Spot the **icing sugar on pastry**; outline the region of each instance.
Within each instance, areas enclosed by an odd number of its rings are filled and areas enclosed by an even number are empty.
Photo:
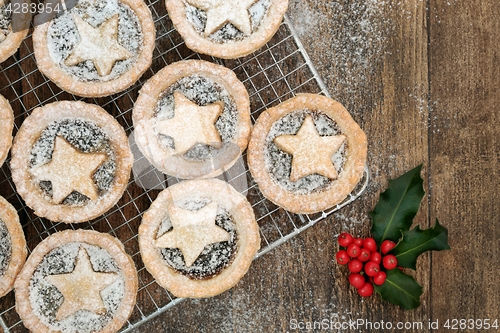
[[[16,209],[6,200],[0,196],[0,297],[6,295],[12,288],[15,280],[25,261],[27,255],[26,242]]]
[[[52,201],[57,204],[60,203],[74,191],[76,191],[88,197],[94,201],[98,199],[98,193],[92,177],[95,172],[104,162],[107,158],[107,154],[99,153],[89,154],[80,152],[59,136],[56,137],[54,150],[52,155],[52,159],[49,163],[42,166],[36,167],[31,170],[32,174],[40,181],[50,181],[52,184]]]
[[[56,320],[61,320],[81,310],[86,310],[101,315],[106,313],[106,309],[100,294],[103,289],[109,286],[119,277],[113,273],[109,273],[95,272],[92,267],[88,253],[84,248],[80,248],[77,257],[74,270],[70,273],[59,274],[46,276],[45,280],[56,287],[62,293],[64,300],[62,304],[57,311]]]
[[[280,206],[294,213],[309,214],[328,209],[342,201],[355,187],[362,176],[367,154],[367,139],[364,133],[341,104],[325,96],[310,94],[301,94],[261,113],[253,129],[249,144],[248,163],[251,173],[265,197]]]
[[[168,206],[168,213],[173,226],[173,230],[164,234],[155,241],[154,245],[158,247],[167,248],[178,248],[182,251],[187,268],[191,266],[199,256],[207,245],[219,242],[228,241],[230,238],[230,234],[222,228],[215,224],[217,213],[217,202],[212,202],[197,211],[186,210],[178,207],[172,204]]]
[[[255,0],[186,0],[189,4],[205,11],[207,18],[204,33],[207,36],[219,29],[226,23],[231,23],[242,32],[247,35],[251,33],[252,29],[250,20],[249,7],[257,1]]]
[[[12,254],[12,250],[11,243],[10,234],[5,223],[0,219],[0,278],[2,278],[9,265]]]
[[[154,276],[158,283],[178,297],[207,297],[216,295],[232,287],[246,272],[260,245],[259,231],[251,205],[244,196],[227,183],[216,179],[183,181],[169,187],[160,193],[149,209],[144,215],[139,230],[139,244],[143,261],[148,271]]]
[[[214,124],[223,110],[223,102],[217,102],[204,106],[199,106],[188,99],[181,93],[179,91],[174,92],[175,114],[173,118],[156,121],[155,127],[160,134],[172,137],[174,141],[175,152],[180,155],[184,154],[197,144],[202,144],[220,147],[221,143],[221,138]]]
[[[1,95],[0,96],[0,166],[2,165],[7,157],[10,148],[12,143],[12,134],[14,126],[14,116],[13,111],[8,100]]]
[[[16,136],[13,146],[11,164],[13,179],[18,192],[35,214],[57,222],[76,223],[86,221],[99,216],[113,206],[121,197],[127,185],[133,160],[126,134],[118,122],[103,109],[95,105],[78,102],[65,101],[52,103],[36,109],[26,118]]]
[[[31,10],[12,10],[15,9],[25,9],[30,7],[30,0],[17,0],[14,2],[7,0],[0,0],[0,62],[4,61],[16,52],[24,38],[27,36],[31,20]],[[17,27],[13,28],[13,21],[16,26]],[[13,5],[9,7],[10,3]]]
[[[40,71],[48,77],[61,88],[78,96],[93,97],[107,96],[125,89],[134,83],[151,64],[155,40],[155,28],[148,6],[141,0],[81,0],[72,8],[53,17],[47,17],[46,21],[37,25],[33,33],[33,42],[35,57]]]
[[[319,136],[312,118],[309,114],[305,119],[303,124],[299,131],[296,135],[282,135],[275,138],[274,141],[284,151],[293,155],[292,168],[290,178],[291,181],[296,181],[305,176],[316,173],[323,175],[331,179],[337,179],[338,174],[331,160],[332,155],[338,150],[346,138],[344,135],[334,136]]]
[[[74,20],[80,36],[80,41],[69,56],[64,63],[68,66],[72,66],[87,60],[91,60],[100,76],[105,76],[110,74],[115,63],[119,60],[125,60],[132,57],[132,53],[118,43],[118,14],[115,14],[112,18],[108,19],[97,28],[93,27],[78,16],[74,15]]]
[[[180,178],[214,177],[233,165],[246,147],[251,124],[248,92],[232,71],[222,66],[205,61],[187,60],[172,64],[164,68],[147,82],[139,92],[139,96],[134,106],[133,117],[136,143],[143,155],[157,168],[167,174]]]
[[[11,11],[8,11],[7,8],[8,2],[7,4],[4,0],[0,0],[0,42],[1,42],[5,41],[7,37],[12,31],[11,22],[12,22]]]
[[[134,307],[137,293],[137,272],[131,257],[126,254],[120,241],[107,234],[86,230],[68,230],[50,235],[34,248],[15,284],[16,294],[16,309],[26,327],[34,332],[89,333],[93,332],[106,333],[117,332],[126,321]]]
[[[270,40],[279,27],[288,5],[288,0],[166,0],[166,6],[175,28],[179,31],[187,46],[195,51],[226,59],[232,59],[244,56],[258,49]]]

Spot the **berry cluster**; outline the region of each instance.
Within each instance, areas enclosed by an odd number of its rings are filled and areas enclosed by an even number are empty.
[[[354,238],[348,233],[342,233],[337,240],[342,248],[336,255],[337,262],[342,265],[348,264],[348,268],[351,273],[349,279],[350,284],[357,288],[360,295],[366,297],[372,295],[374,288],[372,282],[377,285],[381,285],[385,282],[386,274],[382,269],[390,270],[397,267],[397,261],[395,255],[386,255],[396,244],[389,240],[384,241],[381,245],[379,253],[375,241],[373,238],[361,239],[363,238]],[[379,267],[382,261],[383,268]],[[382,254],[385,255],[382,259]]]

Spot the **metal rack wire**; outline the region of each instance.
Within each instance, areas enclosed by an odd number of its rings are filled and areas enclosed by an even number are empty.
[[[203,59],[223,65],[233,70],[249,91],[252,109],[251,116],[254,123],[261,111],[278,104],[300,93],[329,94],[286,16],[276,35],[262,48],[249,56],[233,60],[224,60],[192,52],[185,45],[168,17],[163,1],[157,0],[146,1],[152,13],[157,31],[156,47],[153,56],[153,65],[137,83],[127,90],[109,97],[96,99],[83,99],[62,91],[38,71],[33,52],[31,33],[23,42],[18,53],[0,65],[0,93],[10,101],[15,113],[15,134],[24,118],[35,108],[59,100],[80,100],[101,105],[120,122],[128,134],[132,133],[131,111],[141,86],[159,69],[176,61],[187,59]],[[153,169],[131,178],[128,188],[120,202],[103,216],[92,221],[76,225],[56,223],[37,217],[24,203],[15,191],[8,160],[0,170],[0,194],[17,208],[26,236],[29,252],[42,240],[55,232],[71,228],[81,228],[107,232],[121,240],[126,250],[133,258],[139,273],[139,289],[136,306],[127,324],[122,328],[122,332],[127,332],[182,301],[157,284],[144,267],[139,254],[137,232],[141,217],[162,188],[177,180],[164,177]],[[261,249],[255,258],[260,257],[356,199],[365,189],[369,180],[368,169],[356,189],[340,204],[327,211],[312,215],[296,215],[279,208],[263,197],[248,171],[245,154],[236,165],[221,177],[233,185],[245,182],[245,194],[253,206],[260,229],[262,242]],[[0,299],[0,327],[5,333],[26,331],[14,307],[14,292]],[[150,177],[152,172],[158,179],[158,186],[145,187],[140,184],[143,177]]]

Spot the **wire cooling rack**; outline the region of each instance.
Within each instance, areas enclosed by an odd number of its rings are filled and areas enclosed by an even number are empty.
[[[187,59],[199,59],[211,61],[225,66],[233,70],[249,91],[252,110],[251,116],[254,123],[261,111],[278,104],[300,93],[316,93],[329,96],[327,90],[306,53],[289,20],[285,17],[276,34],[264,47],[249,56],[233,60],[224,60],[192,52],[185,45],[169,19],[163,1],[154,1],[146,1],[152,13],[157,31],[157,36],[152,66],[136,84],[125,91],[106,98],[92,99],[83,99],[62,91],[38,71],[33,52],[31,33],[23,42],[17,54],[0,65],[0,93],[9,100],[15,112],[15,134],[26,116],[35,108],[59,100],[79,100],[100,105],[117,119],[129,135],[133,132],[131,116],[133,104],[143,83],[163,67],[176,61]],[[126,250],[133,258],[139,273],[139,288],[136,306],[128,322],[122,327],[122,332],[127,332],[182,301],[157,284],[145,268],[140,258],[137,233],[143,212],[148,208],[161,189],[178,180],[166,177],[152,169],[134,174],[122,199],[105,215],[92,221],[75,225],[56,223],[38,217],[26,206],[14,189],[8,159],[0,171],[0,194],[13,204],[19,213],[30,252],[42,240],[55,232],[67,229],[81,228],[107,232],[121,240]],[[313,215],[296,215],[279,208],[263,197],[248,171],[245,153],[235,166],[223,174],[222,178],[244,192],[254,209],[262,238],[261,248],[255,258],[260,257],[356,199],[365,189],[369,180],[369,172],[365,170],[363,178],[353,192],[340,204],[326,211]],[[5,333],[16,332],[27,332],[14,308],[14,292],[0,299],[0,327]],[[157,180],[154,186],[144,186],[145,180],[154,175]],[[136,164],[144,158],[136,156]]]

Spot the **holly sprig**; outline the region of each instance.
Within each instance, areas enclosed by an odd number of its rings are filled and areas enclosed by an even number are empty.
[[[370,214],[372,221],[372,230],[373,238],[379,246],[386,240],[390,240],[398,244],[387,253],[396,256],[398,267],[416,270],[416,260],[422,253],[433,250],[438,251],[451,249],[448,243],[448,230],[439,224],[437,219],[434,227],[422,230],[419,225],[410,230],[414,218],[417,213],[425,193],[423,186],[423,180],[420,175],[422,164],[395,179],[389,181],[389,186],[384,192],[380,194],[380,198],[375,208]],[[400,306],[407,310],[416,309],[420,304],[420,297],[422,293],[422,288],[413,277],[398,269],[388,270],[385,282],[381,285],[374,285],[374,291],[380,294],[383,299]]]

